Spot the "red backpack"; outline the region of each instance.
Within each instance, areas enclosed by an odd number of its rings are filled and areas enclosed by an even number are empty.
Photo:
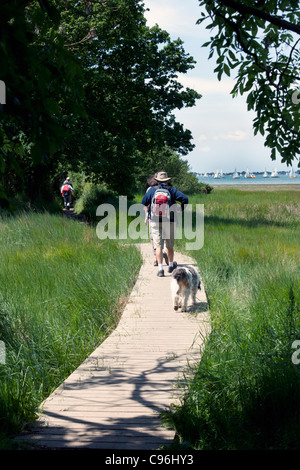
[[[166,188],[159,186],[156,190],[152,199],[151,210],[151,217],[154,219],[158,217],[159,217],[159,220],[169,220],[170,216],[171,195],[167,188]]]
[[[70,190],[69,185],[65,184],[62,189],[62,192],[63,196],[67,196],[70,195]]]

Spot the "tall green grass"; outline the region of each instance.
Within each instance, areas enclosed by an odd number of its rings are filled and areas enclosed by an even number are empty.
[[[194,378],[189,382],[181,405],[168,416],[178,435],[179,445],[200,449],[298,449],[300,445],[300,365],[292,363],[293,341],[300,338],[299,241],[300,192],[244,192],[230,190],[189,198],[192,203],[203,203],[205,207],[205,236],[203,249],[189,253],[197,260],[208,298],[212,330],[205,346],[202,359],[194,370]],[[25,214],[14,218],[1,218],[0,226],[0,338],[6,345],[6,363],[0,366],[0,432],[7,435],[20,430],[25,423],[34,418],[36,407],[116,326],[123,301],[130,290],[141,263],[140,255],[133,246],[124,247],[113,241],[97,239],[95,229],[61,217],[44,214]],[[176,242],[176,249],[184,250],[185,240]]]
[[[300,339],[300,282],[299,278],[300,244],[300,192],[264,192],[216,191],[212,194],[189,199],[194,203],[205,203],[205,236],[203,249],[189,253],[197,260],[207,293],[212,329],[205,346],[202,359],[195,369],[194,379],[187,384],[187,391],[182,400],[182,404],[168,416],[168,421],[172,423],[177,432],[179,444],[197,449],[300,449],[300,365],[292,363],[293,342]],[[184,249],[184,240],[176,245]]]
[[[36,409],[43,399],[67,377],[105,338],[116,326],[125,299],[132,287],[141,264],[141,256],[133,246],[125,247],[113,241],[101,241],[96,237],[96,229],[62,217],[45,214],[27,214],[15,217],[1,218],[0,225],[0,338],[5,344],[6,358],[5,364],[0,364],[0,434],[5,435],[20,431],[23,425],[34,418]]]

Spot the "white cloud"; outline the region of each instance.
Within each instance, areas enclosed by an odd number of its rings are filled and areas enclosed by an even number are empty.
[[[217,80],[214,70],[216,66],[215,57],[208,61],[209,49],[200,47],[204,42],[209,41],[211,32],[202,25],[195,24],[201,13],[198,0],[148,0],[144,0],[145,8],[151,9],[145,15],[150,27],[156,24],[170,33],[172,39],[181,38],[184,42],[184,50],[196,60],[195,68],[188,72],[188,76],[184,74],[178,74],[178,80],[184,87],[194,89],[202,95],[202,99],[197,100],[195,107],[174,110],[175,118],[191,131],[194,139],[195,147],[187,158],[194,171],[211,171],[221,167],[225,171],[233,171],[235,167],[240,171],[249,167],[250,171],[258,170],[263,172],[266,167],[271,169],[276,164],[270,160],[270,150],[264,146],[264,139],[261,135],[253,136],[253,118],[256,113],[247,111],[246,101],[244,96],[233,99],[230,93],[234,86],[234,70],[231,77],[222,77],[221,81]],[[284,169],[285,165],[276,161],[277,169]]]
[[[208,152],[212,149],[211,148],[210,146],[206,146],[198,148],[199,151],[202,152]]]
[[[154,3],[148,0],[146,3],[146,6],[150,6],[150,10],[145,12],[145,16],[150,27],[151,26],[158,24],[162,29],[166,29],[169,33],[174,32],[176,33],[181,30],[183,26],[186,27],[187,20],[181,22],[176,10],[168,6],[164,6],[162,1],[162,7],[156,8],[152,6]]]
[[[198,0],[185,0],[184,2],[181,0],[161,0],[144,0],[145,7],[150,9],[144,13],[150,27],[158,24],[163,29],[167,30],[170,34],[181,37],[184,35],[195,36],[200,37],[201,31],[200,27],[196,23],[200,16],[200,9]]]
[[[248,139],[249,137],[248,133],[242,130],[238,130],[223,134],[221,136],[222,139],[232,141],[243,141]]]
[[[228,141],[244,141],[249,139],[249,132],[247,132],[243,130],[234,130],[236,131],[231,131],[213,136],[212,139],[215,141],[225,140]]]
[[[187,76],[179,73],[178,79],[179,83],[180,83],[186,88],[190,88],[195,90],[199,93],[203,95],[212,94],[225,94],[230,92],[234,86],[234,81],[230,79],[223,79],[221,82],[216,79],[204,79],[206,78]]]

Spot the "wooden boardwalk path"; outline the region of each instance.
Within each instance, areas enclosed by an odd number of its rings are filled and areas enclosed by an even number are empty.
[[[182,381],[189,368],[189,363],[200,360],[200,349],[205,337],[209,332],[209,322],[206,297],[203,286],[198,292],[196,308],[192,307],[188,312],[174,311],[172,307],[170,284],[171,276],[165,268],[165,278],[157,278],[157,268],[153,266],[153,258],[150,243],[139,245],[144,259],[138,278],[117,328],[42,404],[37,425],[23,438],[35,446],[50,449],[73,449],[77,448],[154,450],[160,446],[170,444],[174,437],[174,431],[161,425],[160,413],[176,402],[183,389],[178,389],[178,381]],[[176,259],[179,265],[195,263],[191,259],[176,252]]]

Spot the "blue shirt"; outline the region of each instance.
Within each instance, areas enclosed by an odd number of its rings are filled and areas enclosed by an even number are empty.
[[[184,209],[184,205],[189,203],[188,202],[188,197],[177,189],[175,187],[167,185],[166,183],[161,183],[157,186],[151,187],[147,191],[142,200],[142,204],[146,206],[151,206],[152,199],[156,190],[159,186],[166,188],[167,188],[170,193],[171,199],[171,206],[177,202],[181,203],[182,210]],[[172,211],[171,214],[171,221],[174,221],[174,215]],[[151,213],[149,213],[149,218],[151,218]]]

